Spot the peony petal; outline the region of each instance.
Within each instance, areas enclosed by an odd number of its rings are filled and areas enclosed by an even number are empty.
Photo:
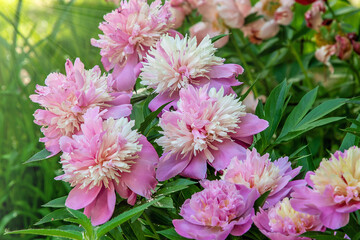
[[[122,174],[122,179],[127,186],[135,193],[150,199],[151,193],[151,189],[155,188],[157,184],[157,180],[155,178],[155,165],[158,163],[159,159],[158,155],[154,148],[147,140],[143,135],[139,139],[139,143],[142,144],[142,150],[138,153],[139,157],[136,159],[136,163],[131,167],[131,172]]]
[[[204,154],[201,153],[196,156],[193,157],[188,165],[180,174],[182,176],[191,178],[196,179],[202,179],[206,178],[207,164],[206,158]]]
[[[246,157],[246,149],[240,145],[236,143],[229,140],[223,142],[216,145],[215,146],[219,149],[217,150],[212,150],[211,152],[214,158],[214,160],[211,164],[216,170],[217,171],[224,169],[230,164],[232,158],[236,156],[240,159],[245,159]]]
[[[241,122],[238,129],[237,129],[235,134],[232,134],[232,137],[240,140],[245,137],[251,136],[260,132],[266,129],[269,125],[267,121],[262,119],[259,119],[256,115],[249,113],[248,112],[245,116],[240,118]]]
[[[209,72],[210,78],[231,78],[238,75],[243,73],[244,71],[244,70],[240,65],[236,64],[225,64],[221,65],[218,65],[212,66],[210,73]]]
[[[165,153],[160,159],[160,160],[157,167],[156,174],[156,178],[160,181],[164,181],[169,179],[175,176],[184,170],[184,168],[188,165],[191,160],[191,158],[187,156],[181,158],[181,157],[182,156],[173,154]]]
[[[159,94],[153,99],[151,101],[149,104],[149,108],[151,111],[155,111],[164,104],[169,102],[172,101],[172,102],[167,105],[166,106],[163,111],[166,110],[168,112],[171,106],[177,109],[177,101],[179,100],[179,96],[177,92],[174,92],[171,97],[167,94],[169,93]]]
[[[115,80],[115,85],[112,87],[118,91],[123,91],[132,90],[135,84],[136,80],[138,76],[135,72],[136,71],[136,67],[139,61],[138,58],[139,57],[135,54],[131,54],[133,55],[129,55],[126,64],[123,66],[115,65],[114,70],[112,74]]]
[[[111,217],[114,211],[116,200],[116,196],[112,182],[110,182],[108,188],[103,187],[100,192],[97,198],[89,205],[84,209],[84,214],[90,218],[91,220],[92,225],[95,226],[102,224],[108,221]]]
[[[80,185],[78,185],[72,189],[69,194],[66,200],[65,205],[65,206],[70,208],[76,210],[86,207],[96,199],[101,189],[101,187],[100,186],[96,186],[90,189],[86,188],[80,188]]]

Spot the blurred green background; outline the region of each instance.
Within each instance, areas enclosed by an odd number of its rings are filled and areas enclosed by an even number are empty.
[[[74,60],[77,56],[84,62],[87,69],[101,62],[98,48],[91,47],[90,39],[100,33],[98,26],[102,19],[104,14],[115,8],[113,3],[100,0],[70,0],[65,1],[49,0],[0,0],[0,121],[0,239],[19,238],[12,236],[3,236],[4,228],[12,230],[28,228],[50,211],[40,206],[57,197],[66,195],[68,191],[67,186],[61,182],[53,180],[60,168],[57,157],[42,162],[26,165],[22,164],[35,153],[44,148],[43,143],[37,142],[41,136],[40,127],[33,123],[33,113],[39,106],[30,101],[29,95],[34,93],[35,84],[43,85],[46,77],[50,72],[58,71],[64,73],[64,65],[67,58]]]
[[[96,38],[100,31],[98,27],[104,15],[115,8],[115,4],[102,0],[0,0],[0,147],[0,239],[18,239],[18,236],[2,236],[5,229],[13,230],[29,228],[51,210],[40,206],[53,199],[66,195],[69,190],[68,185],[53,179],[60,173],[59,157],[27,165],[22,164],[45,146],[37,141],[42,135],[39,127],[33,123],[33,113],[39,106],[30,101],[29,95],[33,94],[36,84],[43,85],[47,75],[52,72],[64,72],[65,59],[69,58],[73,61],[77,56],[83,61],[87,70],[97,64],[101,66],[99,49],[91,46],[90,39]],[[282,36],[270,40],[259,46],[252,45],[243,41],[239,46],[247,63],[259,79],[259,93],[267,96],[274,86],[286,78],[294,84],[290,106],[294,106],[308,89],[303,87],[301,83],[304,77],[288,46],[292,46],[301,53],[300,58],[315,85],[320,85],[319,99],[327,99],[337,97],[352,97],[360,92],[356,87],[354,74],[344,62],[335,59],[336,74],[329,78],[325,67],[314,59],[315,44],[312,40],[313,32],[306,32],[304,37],[293,42],[282,42],[282,38],[289,39],[299,30],[305,28],[303,16],[308,7],[297,5],[295,18],[290,28],[282,31]],[[310,154],[318,160],[327,153],[325,149],[337,150],[345,134],[337,129],[347,127],[346,121],[341,121],[340,127],[328,126],[281,147],[280,155],[289,154],[301,144],[309,144]],[[344,13],[340,18],[345,20],[349,31],[359,32],[360,20],[359,12]],[[234,48],[231,43],[217,53],[232,62],[242,64],[238,56],[234,56]],[[336,116],[347,116],[355,119],[360,109],[345,107],[337,112]],[[340,9],[350,4],[344,0],[336,3],[335,9]],[[246,83],[247,74],[240,77]],[[54,222],[53,225],[60,226],[61,222]],[[34,236],[23,236],[23,238],[34,238]],[[181,30],[188,30],[188,25]],[[353,0],[359,4],[359,0]]]

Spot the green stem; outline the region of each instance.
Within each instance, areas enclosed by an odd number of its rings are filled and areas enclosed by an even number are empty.
[[[240,49],[237,43],[234,38],[235,37],[230,37],[237,53],[240,59],[244,66],[245,72],[249,78],[250,84],[251,86],[255,81],[251,73],[251,71]],[[256,87],[254,85],[253,90],[254,93],[256,99],[258,95]]]
[[[152,230],[155,236],[155,240],[156,239],[160,240],[160,237],[156,231],[156,230],[153,224],[148,216],[144,211],[142,215],[144,216],[144,217],[146,221]]]
[[[326,0],[324,1],[331,14],[333,17],[333,19],[337,20],[337,18],[334,11],[333,10],[330,5],[328,1],[329,0]]]
[[[305,77],[305,82],[307,86],[308,86],[310,90],[311,88],[312,90],[313,86],[311,79],[308,76],[307,72],[301,60],[301,59],[296,50],[290,42],[289,46],[291,51],[299,65]]]

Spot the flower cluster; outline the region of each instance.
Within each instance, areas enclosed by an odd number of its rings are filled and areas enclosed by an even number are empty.
[[[139,64],[143,59],[150,48],[155,45],[162,35],[168,33],[172,33],[171,28],[173,25],[173,19],[170,10],[170,6],[168,2],[161,6],[161,0],[156,0],[149,6],[146,0],[133,0],[129,1],[123,0],[119,8],[104,16],[105,22],[101,23],[99,28],[103,31],[104,35],[99,35],[99,40],[92,39],[91,43],[93,46],[101,48],[102,63],[107,71],[113,70],[113,74],[115,81],[115,87],[117,90],[122,89],[132,90],[136,80],[140,72],[141,64]]]
[[[114,86],[114,80],[111,74],[107,75],[101,73],[100,67],[96,66],[89,70],[85,70],[84,65],[79,59],[76,59],[74,64],[68,59],[65,65],[66,75],[59,73],[52,73],[46,78],[45,82],[46,86],[36,86],[36,94],[30,96],[32,101],[38,103],[46,109],[37,109],[34,115],[36,124],[42,126],[42,131],[45,137],[39,140],[45,143],[46,149],[54,155],[60,152],[59,138],[63,136],[71,136],[76,133],[81,131],[80,125],[84,122],[83,115],[90,108],[99,107],[103,110],[107,110],[103,117],[106,118],[112,117],[117,118],[129,116],[131,112],[130,98],[132,94],[122,91],[115,91]]]

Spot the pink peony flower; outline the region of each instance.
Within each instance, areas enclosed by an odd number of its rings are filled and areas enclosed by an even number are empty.
[[[144,136],[131,129],[134,125],[134,121],[130,121],[126,118],[115,119],[111,118],[103,121],[102,116],[106,114],[106,110],[99,113],[100,107],[88,109],[84,116],[84,122],[81,126],[82,134],[73,135],[72,138],[65,136],[60,139],[60,146],[63,153],[61,157],[61,162],[64,172],[64,174],[55,178],[70,183],[73,188],[70,192],[65,204],[66,206],[75,210],[85,208],[84,213],[91,218],[92,225],[99,225],[109,220],[113,213],[115,205],[116,196],[115,191],[123,198],[128,198],[128,203],[133,205],[136,200],[136,194],[150,198],[152,189],[158,184],[155,178],[155,165],[158,161],[158,155],[153,147]]]
[[[290,202],[288,198],[284,198],[281,202],[279,202],[273,207],[265,211],[262,208],[253,218],[254,223],[262,233],[270,239],[275,240],[300,240],[311,239],[306,237],[298,236],[308,231],[325,231],[326,228],[322,225],[318,215],[311,215],[298,212],[292,208]]]
[[[162,181],[173,177],[178,174],[195,179],[205,179],[207,167],[207,162],[217,170],[221,170],[227,167],[233,157],[236,156],[241,159],[245,158],[246,151],[244,147],[250,146],[253,140],[253,135],[262,131],[268,127],[268,122],[244,111],[245,107],[231,94],[226,96],[222,87],[218,92],[214,87],[209,90],[209,84],[197,90],[190,84],[187,89],[180,89],[180,99],[178,102],[178,108],[176,111],[164,112],[159,123],[163,130],[162,134],[165,135],[156,140],[158,144],[163,147],[164,153],[159,162],[156,174],[158,180]]]
[[[306,23],[308,27],[317,30],[315,31],[319,31],[320,27],[321,27],[323,22],[322,15],[326,10],[325,4],[324,4],[323,0],[319,0],[312,4],[310,11],[309,9],[305,14],[305,17]]]
[[[251,218],[255,215],[253,207],[255,200],[260,196],[256,190],[252,190],[240,185],[236,185],[226,182],[217,180],[211,181],[205,180],[200,183],[204,187],[203,191],[193,194],[191,198],[186,200],[181,208],[180,215],[185,219],[180,219],[173,220],[173,224],[177,233],[182,236],[188,238],[200,240],[224,240],[230,234],[237,236],[241,236],[249,230],[252,224]]]
[[[307,183],[312,188],[304,187],[296,188],[291,195],[293,198],[291,202],[293,208],[298,211],[310,214],[319,214],[321,222],[327,227],[333,229],[337,229],[346,225],[349,220],[349,213],[356,211],[360,208],[360,175],[359,171],[360,161],[360,149],[357,147],[352,147],[342,152],[338,151],[328,160],[324,158],[318,169],[313,172],[308,172],[306,176]]]
[[[206,36],[213,37],[223,34],[229,34],[229,29],[223,25],[216,22],[210,23],[212,22],[205,22],[201,21],[192,26],[189,30],[190,32],[190,36],[192,37],[196,37],[196,38],[199,42],[203,40]],[[229,36],[227,35],[220,39],[215,42],[214,43],[214,47],[219,48],[220,48],[226,45],[229,40]]]
[[[330,62],[330,57],[336,54],[337,50],[337,48],[335,44],[331,45],[325,45],[316,50],[315,55],[316,59],[321,62],[325,64],[329,69],[331,73],[334,73],[334,69],[331,63]]]
[[[246,112],[251,113],[255,113],[256,108],[259,100],[263,103],[265,103],[266,99],[267,98],[263,95],[257,97],[259,98],[256,99],[254,94],[253,91],[250,91],[249,93],[243,101],[243,103],[246,107]],[[247,92],[248,88],[249,87],[244,87],[242,90],[241,95],[245,94]]]
[[[181,27],[186,15],[190,14],[192,10],[195,6],[192,6],[192,3],[187,0],[170,0],[171,8],[172,9],[170,9],[175,19],[174,24],[174,28],[178,28]]]
[[[197,46],[196,38],[186,38],[181,39],[178,35],[174,38],[170,36],[163,36],[157,44],[156,48],[151,49],[146,58],[147,61],[143,63],[142,73],[140,75],[141,83],[154,89],[159,95],[153,99],[149,105],[149,107],[153,112],[162,105],[170,101],[174,101],[166,107],[168,110],[171,105],[176,108],[176,103],[179,98],[179,92],[181,88],[186,88],[190,85],[200,87],[208,83],[217,89],[223,86],[226,94],[233,93],[231,86],[241,85],[235,77],[243,72],[243,68],[239,65],[233,64],[223,64],[224,59],[215,56],[216,49],[207,35]]]
[[[99,27],[105,35],[99,35],[99,40],[92,39],[91,42],[93,46],[101,48],[102,62],[107,72],[113,68],[113,74],[116,82],[115,89],[123,89],[132,90],[141,67],[139,63],[145,56],[150,47],[154,46],[163,33],[170,33],[170,29],[173,25],[173,19],[170,10],[170,4],[168,1],[161,7],[161,0],[156,0],[149,6],[146,0],[133,0],[127,1],[123,0],[119,8],[104,16],[105,22],[101,23]]]
[[[59,139],[63,136],[71,136],[79,131],[81,123],[83,123],[83,114],[90,108],[98,106],[102,109],[108,109],[103,118],[111,117],[118,118],[130,115],[132,108],[130,102],[131,94],[119,92],[115,92],[112,87],[113,83],[112,75],[101,75],[101,69],[97,66],[89,70],[85,70],[83,64],[80,59],[76,59],[74,65],[67,59],[65,66],[66,72],[66,76],[59,73],[52,73],[46,78],[45,82],[46,86],[36,86],[36,94],[29,96],[32,101],[40,104],[45,110],[39,109],[34,113],[35,123],[43,127],[41,130],[45,137],[40,139],[41,142],[45,142],[46,149],[54,155],[60,152]]]
[[[274,205],[282,199],[290,194],[294,186],[306,185],[305,180],[299,180],[291,182],[289,181],[299,174],[301,167],[294,169],[291,168],[291,164],[288,160],[288,157],[280,158],[275,161],[271,161],[268,154],[261,156],[254,147],[251,151],[246,149],[246,157],[239,160],[235,156],[231,161],[228,167],[224,171],[222,178],[224,180],[232,183],[244,185],[249,188],[255,188],[261,195],[268,191],[271,191],[266,200],[264,207],[265,209]]]

